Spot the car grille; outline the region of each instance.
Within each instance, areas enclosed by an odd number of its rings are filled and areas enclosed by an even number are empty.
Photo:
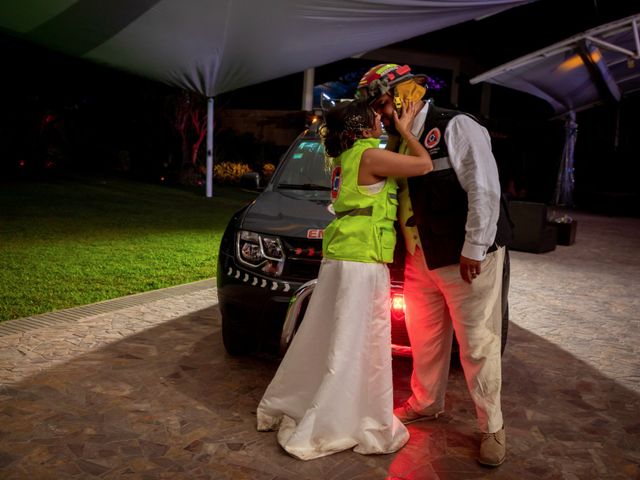
[[[291,280],[302,281],[306,281],[317,278],[322,258],[322,240],[317,240],[289,237],[281,237],[287,259],[282,276]],[[396,248],[393,263],[388,264],[390,271],[392,281],[399,282],[403,282],[404,278],[404,260],[403,249]]]
[[[283,273],[283,277],[293,280],[302,281],[306,281],[317,278],[322,258],[322,241],[298,238],[282,237],[281,238],[287,259]]]
[[[288,237],[280,237],[287,257],[282,277],[302,282],[317,278],[322,258],[322,241]],[[404,314],[399,315],[391,314],[391,327],[392,343],[401,346],[409,346]],[[396,256],[395,261],[389,265],[392,283],[392,292],[402,293],[403,276],[403,259]]]

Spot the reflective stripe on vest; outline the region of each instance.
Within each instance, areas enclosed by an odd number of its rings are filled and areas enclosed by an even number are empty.
[[[346,211],[342,212],[336,212],[336,217],[341,218],[345,216],[372,216],[373,210],[373,206],[368,206],[370,207],[359,208]]]

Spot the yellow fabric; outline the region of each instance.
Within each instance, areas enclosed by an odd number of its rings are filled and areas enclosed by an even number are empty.
[[[395,86],[395,96],[400,98],[402,100],[407,100],[417,102],[421,100],[426,92],[426,88],[420,85],[414,80],[410,79],[411,80],[406,81]]]
[[[417,228],[406,226],[406,222],[413,214],[407,181],[404,177],[397,179],[398,187],[398,199],[399,203],[398,214],[398,218],[405,242],[407,252],[414,255],[416,246],[422,248]],[[410,79],[395,86],[394,97],[394,102],[405,100],[417,102],[421,100],[426,92],[426,88],[420,85],[415,81]],[[400,153],[407,154],[407,149],[406,142],[403,141],[398,150]]]
[[[406,225],[407,220],[413,215],[413,212],[406,178],[397,178],[398,190],[398,200],[399,204],[398,211],[398,218],[403,236],[404,237],[406,249],[409,254],[414,255],[416,246],[422,247],[419,236],[417,227],[411,227]]]
[[[417,227],[411,227],[406,225],[407,220],[413,215],[413,211],[411,201],[409,194],[408,183],[406,178],[397,178],[398,192],[398,200],[399,204],[398,209],[398,219],[405,243],[406,249],[409,254],[414,255],[416,247],[417,245],[422,249]],[[399,149],[399,153],[406,153],[407,149],[406,142],[403,141]]]

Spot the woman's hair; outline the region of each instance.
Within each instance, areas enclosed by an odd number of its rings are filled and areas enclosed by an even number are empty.
[[[345,151],[352,147],[354,143],[357,139],[363,138],[362,133],[365,129],[370,129],[374,127],[375,115],[369,104],[365,101],[357,100],[356,101],[341,103],[327,112],[326,111],[324,123],[320,128],[320,132],[323,142],[326,156],[330,158],[335,158]]]

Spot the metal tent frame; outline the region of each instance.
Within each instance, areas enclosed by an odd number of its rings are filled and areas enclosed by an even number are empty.
[[[572,206],[574,185],[573,166],[574,162],[573,153],[577,132],[576,113],[601,104],[609,103],[618,104],[624,97],[640,90],[640,13],[597,27],[492,69],[471,79],[470,84],[486,82],[526,92],[547,101],[553,108],[557,117],[565,117],[566,136],[554,199],[554,204]]]

